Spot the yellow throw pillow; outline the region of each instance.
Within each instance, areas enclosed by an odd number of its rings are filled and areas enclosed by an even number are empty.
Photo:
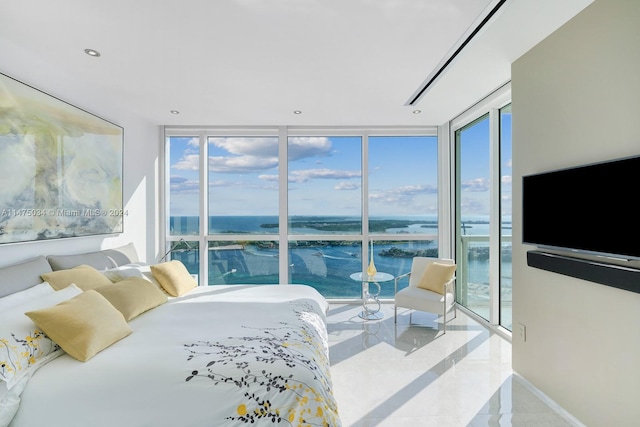
[[[168,298],[156,285],[146,279],[134,277],[122,280],[114,284],[106,285],[93,289],[106,298],[116,309],[122,313],[126,321],[133,319],[142,313],[167,302]]]
[[[153,275],[160,284],[167,292],[170,296],[179,296],[184,294],[197,286],[197,282],[190,274],[182,262],[175,260],[150,266]]]
[[[99,352],[121,339],[129,335],[132,331],[121,313],[111,305],[107,299],[94,290],[88,290],[71,299],[52,307],[25,313],[41,330],[70,355],[80,361],[87,361]]]
[[[54,289],[59,290],[64,288],[73,283],[84,291],[93,289],[99,286],[111,284],[112,283],[107,277],[91,266],[85,265],[82,265],[66,270],[59,270],[41,275],[42,279],[50,284]]]
[[[447,264],[439,263],[434,261],[428,264],[420,280],[417,285],[417,287],[435,292],[440,294],[444,294],[444,288],[446,283],[452,278],[456,268],[456,264]]]

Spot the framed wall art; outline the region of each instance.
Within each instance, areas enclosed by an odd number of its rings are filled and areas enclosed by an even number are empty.
[[[0,244],[95,235],[122,233],[125,212],[123,206],[123,128],[0,73]]]

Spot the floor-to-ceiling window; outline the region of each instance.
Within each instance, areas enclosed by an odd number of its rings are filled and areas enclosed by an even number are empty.
[[[490,247],[489,243],[490,209],[491,204],[490,195],[491,180],[489,114],[485,115],[457,130],[455,140],[456,144],[457,200],[457,228],[458,236],[457,257],[458,261],[457,280],[457,299],[459,303],[488,320],[490,307]]]
[[[455,239],[457,268],[457,299],[458,303],[493,324],[511,330],[511,114],[509,87],[507,85],[455,120],[452,126],[455,157]]]
[[[277,135],[254,136],[248,133],[231,136],[225,134],[207,137],[207,216],[208,234],[207,250],[208,284],[249,283],[253,284],[278,283],[279,275],[277,258],[279,189],[278,171],[279,161],[279,141]]]
[[[166,233],[170,251],[165,254],[161,260],[163,261],[169,257],[182,261],[187,267],[190,273],[198,274],[200,269],[199,252],[200,216],[200,140],[197,134],[184,133],[174,136],[166,142],[165,153],[168,163],[165,195],[167,199],[165,215],[167,219]]]
[[[288,164],[288,215],[289,283],[305,283],[316,288],[324,295],[330,297],[356,298],[359,294],[358,284],[349,278],[350,274],[361,269],[361,243],[363,216],[363,205],[362,201],[363,135],[320,134],[311,136],[305,133],[298,136],[289,135],[287,142]]]
[[[410,136],[370,136],[368,147],[368,222],[369,238],[374,244],[374,258],[377,268],[397,276],[410,271],[412,256],[438,257],[440,253],[438,243],[439,234],[438,171],[438,146],[436,137]],[[399,289],[408,286],[408,277],[398,282]],[[386,294],[383,288],[383,296],[391,296],[391,287]]]
[[[184,130],[166,129],[167,249],[172,249],[170,256],[192,264],[187,266],[192,273],[199,273],[201,284],[247,283],[258,284],[285,283],[304,283],[315,287],[330,298],[356,298],[360,296],[360,283],[350,278],[350,274],[363,270],[369,261],[373,241],[373,257],[378,270],[396,275],[409,271],[413,255],[438,255],[438,141],[435,128],[416,130],[404,129],[329,131],[278,128],[259,131],[196,130],[186,137]],[[393,297],[393,283],[383,284],[382,297]],[[206,248],[206,253],[200,253],[199,248]]]

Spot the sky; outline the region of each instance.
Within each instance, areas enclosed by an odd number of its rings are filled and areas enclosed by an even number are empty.
[[[342,136],[306,137],[289,137],[288,146],[288,202],[290,215],[323,215],[360,216],[362,211],[362,145],[360,136]],[[369,136],[369,217],[418,215],[433,217],[437,214],[437,138],[422,136]],[[209,215],[278,215],[278,138],[274,137],[210,137],[208,141]],[[462,164],[463,213],[482,215],[488,214],[488,120],[463,131]],[[170,142],[170,200],[172,216],[198,216],[199,184],[199,154],[198,139],[189,137],[171,137]],[[510,150],[502,154],[510,166],[511,154]],[[503,171],[510,176],[510,167]]]
[[[470,218],[489,215],[490,191],[489,119],[487,115],[484,119],[474,122],[460,130],[460,178],[461,184],[461,216]],[[511,115],[510,109],[501,115],[500,133],[501,137],[500,152],[501,206],[503,215],[511,217],[511,183],[512,172],[511,165],[512,158],[511,143]]]

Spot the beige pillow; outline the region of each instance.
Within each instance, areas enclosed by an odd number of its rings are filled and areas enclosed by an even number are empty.
[[[66,270],[60,270],[40,275],[42,279],[50,284],[54,289],[59,290],[64,288],[73,283],[84,291],[96,288],[96,287],[113,283],[107,278],[107,277],[91,266],[86,265],[82,265]]]
[[[417,287],[435,292],[440,294],[444,294],[444,288],[446,283],[452,278],[456,268],[456,264],[447,264],[439,263],[434,261],[428,264],[420,280],[417,285]]]
[[[71,299],[52,307],[25,313],[41,330],[70,355],[80,361],[87,361],[99,352],[121,339],[129,335],[132,331],[121,313],[111,305],[108,300],[94,290],[88,290]]]
[[[179,296],[184,294],[197,286],[197,282],[190,274],[182,262],[175,260],[150,266],[153,275],[163,288],[172,296]]]
[[[126,321],[133,319],[142,313],[167,302],[168,298],[156,285],[146,279],[134,277],[122,280],[117,283],[98,287],[94,290],[106,298],[116,309],[122,313]]]

